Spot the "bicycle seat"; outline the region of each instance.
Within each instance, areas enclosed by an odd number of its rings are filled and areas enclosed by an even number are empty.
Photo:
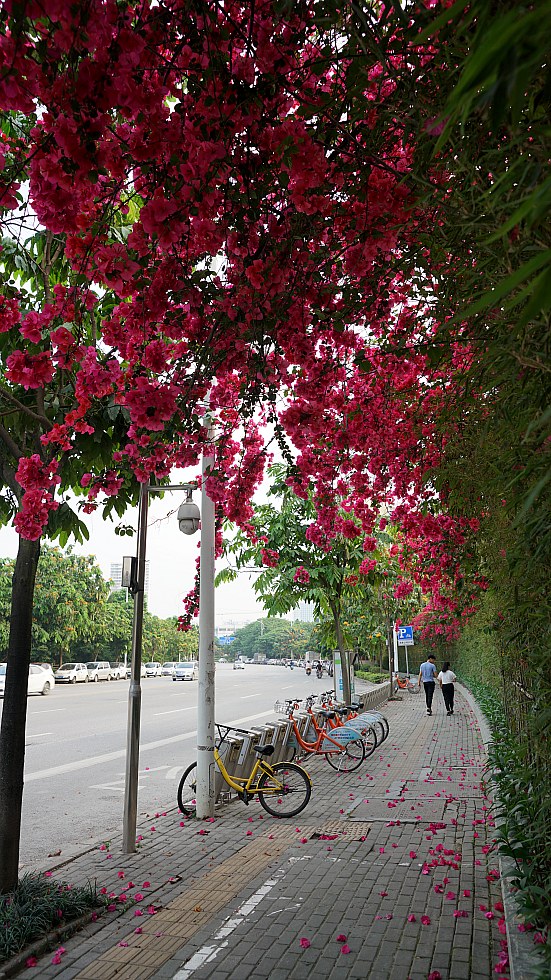
[[[335,711],[320,710],[318,713],[321,716],[327,719],[334,719],[335,717]]]
[[[254,751],[261,755],[265,756],[269,756],[273,754],[274,750],[274,744],[267,744],[265,745],[257,745],[253,746]]]
[[[339,707],[341,708],[336,708],[334,709],[335,713],[342,716],[348,714],[350,708],[346,707]]]

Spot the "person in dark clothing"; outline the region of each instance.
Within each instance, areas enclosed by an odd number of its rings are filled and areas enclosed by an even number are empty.
[[[423,682],[427,711],[427,715],[432,715],[432,703],[435,687],[435,679],[437,673],[435,663],[435,657],[430,654],[427,660],[420,665],[419,680],[419,688]]]

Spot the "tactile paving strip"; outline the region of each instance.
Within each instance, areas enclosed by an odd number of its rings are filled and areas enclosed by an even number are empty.
[[[140,918],[141,933],[137,935],[133,931],[119,939],[117,944],[76,975],[75,980],[147,980],[237,895],[276,858],[286,851],[299,837],[293,825],[274,826],[270,835],[265,834],[248,844],[208,873],[165,908],[160,908],[154,916]],[[322,839],[336,834],[334,844],[362,839],[368,834],[371,825],[336,820],[323,822],[323,826],[301,824],[301,835],[313,839]]]

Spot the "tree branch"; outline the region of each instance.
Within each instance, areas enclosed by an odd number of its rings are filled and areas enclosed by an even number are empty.
[[[48,431],[52,429],[53,425],[46,416],[35,412],[22,403],[13,395],[3,387],[0,387],[0,397],[4,397],[26,415],[41,423]]]

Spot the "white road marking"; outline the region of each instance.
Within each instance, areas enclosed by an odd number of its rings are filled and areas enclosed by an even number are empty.
[[[45,709],[35,712],[29,713],[29,717],[35,717],[42,714],[47,713],[65,712],[68,709],[64,708],[60,708],[56,709]]]
[[[46,732],[44,733],[28,733],[27,732],[26,737],[30,738],[35,737],[40,737],[47,736],[55,734],[50,732]]]
[[[98,790],[108,790],[116,793],[123,794],[125,791],[124,780],[120,780],[112,783],[96,784],[91,784],[90,788]]]
[[[188,707],[182,707],[175,709],[154,714],[154,717],[157,717],[170,714],[182,712],[183,711],[196,710],[196,705]]]
[[[93,784],[89,787],[92,789],[109,790],[118,793],[124,793],[125,789],[125,774],[121,772],[121,778],[113,781],[101,784]],[[139,788],[143,785],[143,781],[148,778],[151,773],[164,770],[170,768],[166,765],[144,770],[139,772],[138,784]]]
[[[289,860],[288,864],[279,868],[252,896],[239,907],[233,915],[225,919],[219,931],[214,935],[212,944],[204,946],[195,953],[173,977],[173,980],[188,980],[202,965],[215,959],[229,944],[229,937],[237,926],[238,927],[250,917],[257,907],[270,892],[286,875],[293,863],[309,859],[309,855]],[[216,940],[222,940],[217,945]]]
[[[253,695],[243,696],[242,696],[241,700],[243,700],[258,697],[258,694],[251,694]]]
[[[107,763],[126,756],[126,748],[119,750],[71,762],[58,766],[25,774],[25,782],[29,782],[53,777]],[[193,731],[186,734],[182,734],[142,744],[140,748],[140,752],[152,750],[172,744],[196,738],[197,732]],[[272,716],[274,711],[270,710],[227,723],[235,727],[240,727],[247,722],[257,720],[264,717]]]
[[[233,916],[227,918],[220,929],[213,937],[214,942],[210,945],[206,945],[199,949],[174,976],[173,980],[187,980],[204,964],[215,959],[229,944],[229,937],[236,927],[240,926],[253,913],[255,909],[276,885],[287,872],[289,868],[280,868],[249,899],[238,908]]]
[[[169,769],[165,776],[166,780],[173,780],[177,778],[183,771],[183,766],[173,767]]]

